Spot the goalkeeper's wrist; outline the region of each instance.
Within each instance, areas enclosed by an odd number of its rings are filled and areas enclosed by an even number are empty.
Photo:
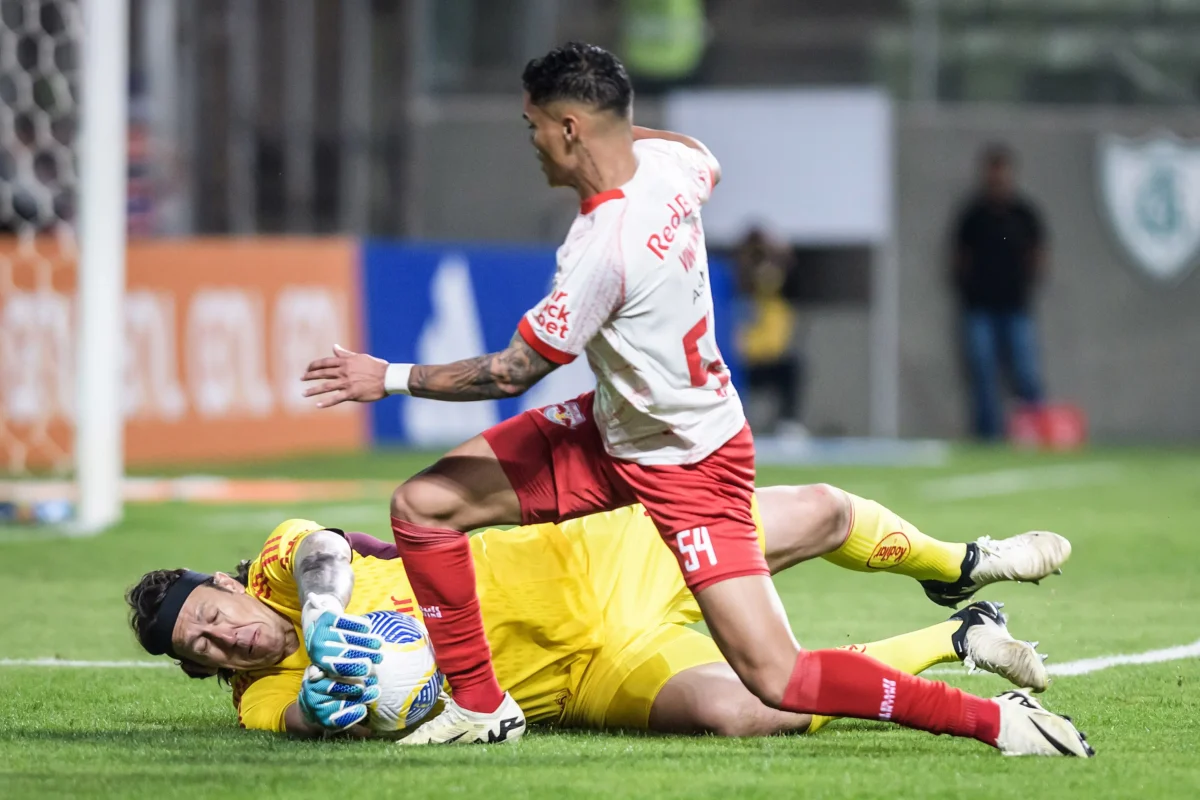
[[[384,381],[384,387],[387,394],[409,394],[409,383],[411,371],[415,365],[404,363],[390,363],[386,369]]]
[[[331,594],[311,594],[306,597],[302,610],[301,627],[306,637],[310,628],[323,613],[330,612],[339,615],[345,612],[345,606],[340,599]]]

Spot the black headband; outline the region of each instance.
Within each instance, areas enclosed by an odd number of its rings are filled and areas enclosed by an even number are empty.
[[[174,651],[172,640],[176,622],[183,605],[192,592],[199,586],[207,584],[211,579],[211,575],[188,570],[170,586],[167,591],[157,614],[146,635],[144,644],[148,652],[153,655],[169,654],[174,658],[178,658]]]

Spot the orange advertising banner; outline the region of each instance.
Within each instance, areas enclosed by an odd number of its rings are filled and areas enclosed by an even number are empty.
[[[289,454],[351,450],[364,446],[368,425],[365,408],[352,404],[323,411],[304,398],[299,378],[310,359],[327,354],[334,342],[353,349],[362,341],[357,246],[347,239],[258,238],[132,241],[128,246],[124,363],[111,365],[122,387],[127,464],[144,465],[270,458]],[[0,454],[10,473],[69,465],[72,423],[76,412],[74,262],[53,240],[22,244],[0,240]]]

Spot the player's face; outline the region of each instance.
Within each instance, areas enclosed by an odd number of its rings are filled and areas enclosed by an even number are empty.
[[[570,185],[573,160],[570,144],[576,124],[573,118],[565,118],[555,113],[553,109],[548,110],[533,104],[527,92],[524,96],[524,118],[531,132],[531,141],[542,169],[551,187]]]
[[[233,669],[249,669],[270,666],[282,660],[300,645],[292,625],[264,604],[246,592],[245,588],[227,575],[216,573],[218,587],[202,586],[193,591],[182,607],[172,637],[175,651],[179,657],[205,667]]]

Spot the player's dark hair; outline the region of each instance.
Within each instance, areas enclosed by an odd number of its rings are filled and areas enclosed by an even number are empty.
[[[527,63],[522,76],[523,86],[533,104],[539,106],[562,100],[570,100],[589,104],[596,108],[623,116],[628,113],[633,99],[633,89],[625,67],[615,55],[597,46],[575,42],[571,42]]]
[[[168,592],[188,571],[184,569],[156,570],[146,573],[139,582],[127,591],[125,598],[130,608],[130,624],[139,642],[147,652],[151,651],[150,634]],[[228,683],[232,679],[233,671],[221,668],[215,672],[185,659],[180,659],[179,665],[185,674],[192,678],[207,678],[216,675],[221,682]],[[243,560],[237,566],[235,578],[244,585],[248,585],[249,560]],[[201,585],[217,587],[214,576]]]

